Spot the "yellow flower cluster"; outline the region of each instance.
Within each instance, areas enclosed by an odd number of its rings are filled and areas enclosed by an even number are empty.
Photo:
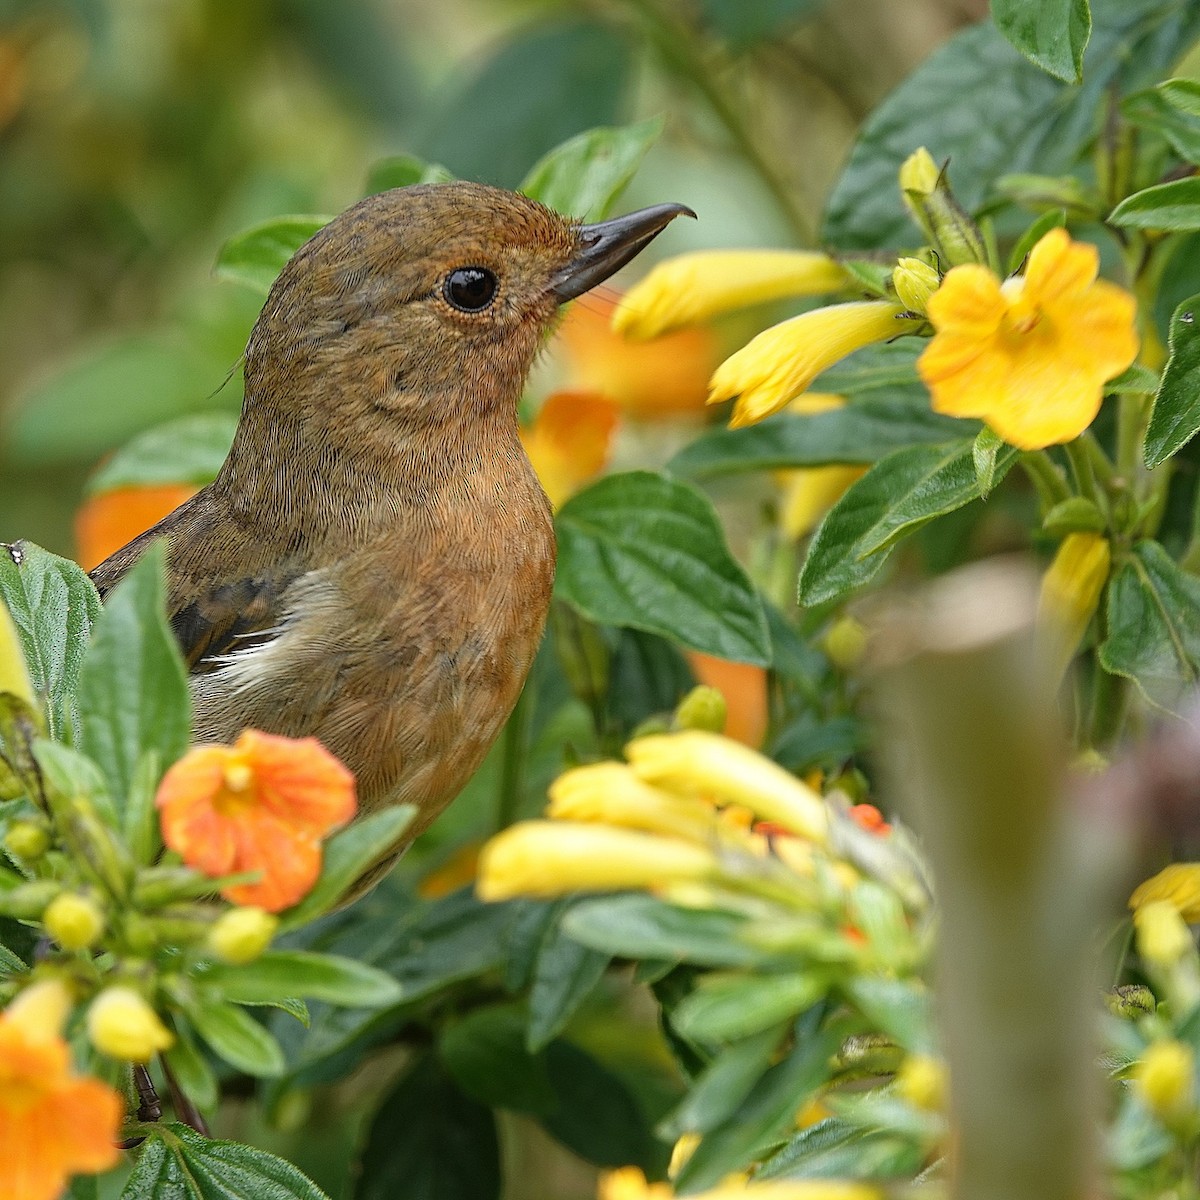
[[[695,1200],[883,1200],[883,1191],[873,1186],[861,1183],[830,1180],[752,1181],[730,1180],[713,1189],[691,1194]],[[649,1183],[637,1167],[624,1167],[602,1177],[598,1194],[599,1200],[671,1200],[676,1195],[670,1185],[663,1183]]]

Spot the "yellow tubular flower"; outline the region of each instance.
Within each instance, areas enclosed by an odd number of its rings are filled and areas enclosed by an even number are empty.
[[[723,802],[744,805],[762,819],[772,821],[794,833],[822,842],[827,837],[829,820],[826,807],[820,795],[772,761],[745,746],[722,736],[697,730],[638,738],[625,748],[634,771],[644,779],[659,786],[688,793],[711,796]]]
[[[729,426],[736,428],[755,423],[781,410],[788,402],[806,391],[817,375],[852,352],[874,342],[890,339],[918,327],[911,319],[903,320],[904,306],[884,301],[860,301],[817,309],[781,323],[761,333],[717,368],[710,383],[709,404],[739,397]]]
[[[1117,285],[1097,279],[1099,256],[1094,245],[1073,242],[1064,229],[1056,228],[1044,235],[1031,251],[1025,275],[1000,282],[988,268],[974,263],[953,268],[929,301],[926,311],[937,333],[918,360],[918,371],[931,392],[933,409],[951,416],[983,418],[1005,441],[1023,449],[1036,449],[1072,440],[1091,424],[1099,409],[1104,383],[1122,372],[1135,360],[1138,348],[1135,299]]]
[[[866,467],[839,464],[780,472],[783,494],[780,505],[779,521],[785,535],[792,540],[798,540],[808,535],[822,519],[825,514],[866,471]]]
[[[1161,1040],[1151,1044],[1140,1061],[1132,1068],[1131,1079],[1134,1087],[1148,1108],[1158,1116],[1168,1118],[1178,1115],[1193,1106],[1195,1059],[1191,1048],[1176,1040]]]
[[[1191,933],[1175,906],[1167,901],[1153,900],[1138,905],[1135,909],[1133,918],[1139,954],[1148,962],[1159,967],[1172,967],[1194,951],[1195,947]]]
[[[508,828],[485,844],[480,857],[477,893],[486,902],[522,897],[552,898],[577,891],[636,889],[654,889],[675,881],[707,879],[717,869],[714,854],[689,841],[597,825],[528,820]]]
[[[547,816],[555,820],[603,823],[707,843],[714,842],[720,828],[715,809],[701,801],[672,795],[647,784],[627,764],[610,761],[586,765],[566,772],[550,785]]]
[[[86,1020],[89,1039],[97,1050],[115,1059],[144,1063],[150,1060],[156,1052],[170,1048],[175,1038],[161,1021],[154,1010],[139,993],[128,987],[116,985],[102,990],[89,1006]]]
[[[1200,863],[1175,863],[1169,865],[1155,875],[1141,883],[1130,896],[1129,905],[1136,912],[1152,902],[1164,902],[1172,906],[1185,923],[1190,924],[1200,922]]]
[[[829,1180],[756,1181],[731,1179],[713,1189],[689,1194],[693,1200],[883,1200],[883,1194],[878,1188],[860,1183]],[[661,1183],[649,1183],[637,1167],[624,1167],[601,1176],[598,1193],[599,1200],[670,1200],[675,1194],[669,1185]]]
[[[842,289],[852,281],[848,273],[831,257],[821,252],[769,250],[718,250],[689,253],[660,263],[623,298],[613,316],[613,330],[632,338],[647,339],[683,325],[699,323],[725,311],[792,296],[822,295]]]
[[[1075,532],[1063,539],[1048,570],[1042,579],[1037,612],[1038,627],[1054,666],[1055,678],[1060,678],[1076,651],[1098,606],[1111,564],[1110,546],[1106,538],[1095,532]]]

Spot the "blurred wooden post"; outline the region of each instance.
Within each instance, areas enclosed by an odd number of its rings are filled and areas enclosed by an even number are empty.
[[[941,579],[887,615],[877,641],[886,647],[876,678],[891,784],[927,848],[937,889],[940,926],[937,971],[939,1019],[951,1080],[951,1194],[959,1200],[1083,1200],[1096,1195],[1098,1090],[1094,1029],[1099,997],[1095,933],[1120,856],[1121,830],[1084,821],[1066,799],[1065,770],[1068,753],[1045,661],[1039,661],[1033,627],[1037,581],[1021,567],[1002,562],[977,565]]]

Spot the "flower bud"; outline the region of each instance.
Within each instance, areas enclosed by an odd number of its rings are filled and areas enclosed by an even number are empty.
[[[1158,1005],[1153,994],[1145,985],[1122,985],[1112,989],[1105,995],[1106,1005],[1112,1015],[1129,1020],[1135,1020],[1155,1012]]]
[[[1173,906],[1185,923],[1200,922],[1200,862],[1170,864],[1153,876],[1139,884],[1130,897],[1129,904],[1135,911],[1154,901],[1164,901]]]
[[[9,827],[4,838],[5,848],[16,857],[26,861],[33,861],[41,857],[50,847],[50,834],[44,822],[25,819],[14,821]]]
[[[1042,527],[1051,536],[1063,538],[1072,533],[1081,532],[1102,533],[1106,526],[1106,519],[1094,502],[1084,497],[1074,496],[1053,506],[1043,519]]]
[[[899,180],[904,201],[915,221],[931,240],[944,264],[950,266],[968,263],[987,263],[987,251],[985,241],[978,227],[954,197],[944,171],[940,171],[927,151],[922,147],[908,158],[900,169]]]
[[[149,1061],[155,1053],[167,1049],[175,1040],[153,1009],[139,993],[128,987],[117,985],[105,988],[92,1002],[87,1011],[87,1032],[92,1045],[100,1052],[119,1060],[144,1063]]]
[[[207,940],[208,946],[215,956],[224,962],[237,965],[250,962],[258,958],[268,947],[278,927],[279,919],[261,908],[246,906],[232,908],[221,915],[210,929]]]
[[[891,277],[893,289],[899,299],[909,311],[921,314],[925,314],[927,301],[940,284],[939,272],[933,267],[919,259],[910,257],[902,257],[898,261]]]
[[[1108,540],[1097,533],[1070,533],[1061,543],[1053,561],[1043,578],[1039,597],[1037,615],[1039,632],[1057,679],[1065,672],[1080,643],[1097,608],[1110,569],[1111,555]]]
[[[1135,1089],[1147,1107],[1159,1117],[1168,1118],[1179,1114],[1191,1106],[1193,1100],[1195,1063],[1193,1051],[1186,1045],[1176,1040],[1162,1040],[1151,1043],[1142,1059],[1133,1067],[1131,1078]]]
[[[940,1060],[924,1055],[910,1055],[904,1061],[896,1077],[896,1086],[900,1095],[916,1108],[932,1112],[939,1112],[945,1107],[947,1083],[945,1066]]]
[[[90,897],[72,892],[62,892],[52,900],[46,908],[42,918],[47,932],[65,951],[76,951],[86,949],[94,945],[103,933],[106,921],[104,912]]]
[[[851,670],[861,662],[867,648],[868,637],[865,627],[852,616],[843,616],[833,623],[825,634],[822,643],[822,647],[829,658],[835,665],[843,670]]]
[[[726,701],[722,693],[716,688],[705,685],[697,685],[685,696],[676,709],[674,724],[677,729],[705,730],[718,733],[724,730],[728,713]]]
[[[906,203],[920,221],[918,205],[936,189],[940,178],[941,172],[928,150],[922,146],[912,153],[899,168],[899,186]]]
[[[1161,967],[1172,967],[1195,949],[1191,933],[1175,906],[1168,901],[1154,900],[1137,907],[1133,916],[1138,952],[1148,963]]]
[[[29,675],[24,654],[15,623],[5,602],[0,598],[0,694],[10,693],[31,709],[37,712],[38,702]]]

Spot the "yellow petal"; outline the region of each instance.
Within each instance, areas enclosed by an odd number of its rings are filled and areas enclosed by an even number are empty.
[[[1044,305],[1063,297],[1079,295],[1096,280],[1099,267],[1099,251],[1089,243],[1073,241],[1065,229],[1058,227],[1047,232],[1031,250],[1024,275],[1027,289]]]
[[[1052,656],[1055,678],[1061,677],[1079,645],[1095,612],[1110,570],[1111,554],[1108,540],[1096,532],[1076,532],[1070,534],[1061,542],[1050,567],[1043,577],[1039,597],[1037,619],[1045,653]]]
[[[1172,967],[1186,956],[1195,952],[1195,944],[1186,923],[1173,903],[1163,900],[1144,900],[1135,906],[1133,918],[1138,952],[1147,962],[1160,967]]]
[[[1173,863],[1139,885],[1130,896],[1129,905],[1134,911],[1154,902],[1165,902],[1173,906],[1186,923],[1200,922],[1200,863]]]
[[[860,347],[900,335],[914,328],[914,322],[902,319],[903,306],[883,301],[862,301],[817,309],[777,325],[761,333],[717,368],[710,383],[709,404],[739,396],[730,426],[737,427],[758,421],[782,409],[790,400],[805,392],[818,374]]]
[[[823,800],[817,793],[774,762],[747,747],[723,736],[699,731],[641,737],[628,744],[625,752],[638,776],[661,787],[695,795],[710,795],[726,803],[745,805],[760,818],[777,823],[790,831],[823,843],[828,833],[828,814]]]
[[[484,901],[499,901],[521,896],[549,898],[577,891],[657,888],[673,881],[706,879],[717,867],[712,853],[691,842],[599,825],[530,820],[510,827],[486,843],[480,857],[477,893]]]
[[[700,323],[729,310],[791,296],[822,295],[847,287],[851,277],[834,259],[823,253],[808,251],[750,250],[715,250],[685,254],[659,264],[622,299],[613,317],[613,330],[633,338],[651,338],[679,326]]]
[[[852,465],[832,465],[822,467],[798,469],[780,473],[784,476],[784,493],[780,508],[780,523],[787,537],[797,540],[811,532],[827,512],[841,497],[849,487],[865,473],[866,467]]]

